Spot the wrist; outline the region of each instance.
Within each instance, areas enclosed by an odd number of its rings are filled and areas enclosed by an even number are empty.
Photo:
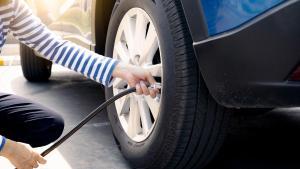
[[[6,138],[5,137],[0,135],[0,152],[1,152],[6,142]]]
[[[7,158],[11,156],[13,151],[12,151],[13,149],[14,141],[7,139],[6,138],[5,144],[3,146],[2,150],[0,152],[0,156],[6,157]]]
[[[128,65],[122,62],[119,62],[116,66],[112,74],[113,77],[122,78],[124,78],[124,76],[126,73],[126,72]]]

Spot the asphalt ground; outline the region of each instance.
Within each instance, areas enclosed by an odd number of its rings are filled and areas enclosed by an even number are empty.
[[[291,108],[289,109],[277,109],[259,114],[255,113],[255,115],[248,113],[248,115],[234,114],[231,123],[228,136],[224,145],[221,151],[207,169],[300,169],[300,139],[297,134],[300,134],[300,108]],[[50,81],[45,83],[29,83],[23,78],[20,66],[0,66],[0,92],[13,93],[25,97],[40,103],[58,112],[64,117],[66,125],[65,132],[71,129],[76,124],[86,115],[104,101],[104,97],[103,88],[98,84],[78,74],[65,69],[59,66],[55,66]],[[114,141],[111,131],[111,127],[108,121],[106,113],[99,115],[47,158],[49,164],[40,168],[44,169],[131,169],[120,153]],[[0,169],[12,169],[8,162],[0,158]],[[46,148],[40,148],[36,150],[40,152]]]

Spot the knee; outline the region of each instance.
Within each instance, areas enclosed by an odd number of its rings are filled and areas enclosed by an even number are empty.
[[[58,115],[54,117],[53,116],[53,121],[51,125],[48,130],[49,130],[48,132],[51,137],[49,137],[50,141],[49,139],[50,142],[54,141],[60,137],[61,136],[64,129],[64,121],[62,117]]]
[[[64,129],[64,121],[62,117],[60,116],[58,116],[54,118],[53,124],[53,128],[57,129],[56,130],[56,137],[57,137],[56,139],[61,136],[62,133]]]
[[[53,142],[59,138],[62,134],[64,129],[64,122],[63,118],[59,115],[54,115],[50,118],[44,119],[44,124],[48,124],[47,127],[45,125],[44,127],[40,132],[39,130],[39,134],[34,136],[35,137],[31,137],[32,140],[29,141],[32,147],[39,147],[47,145]]]

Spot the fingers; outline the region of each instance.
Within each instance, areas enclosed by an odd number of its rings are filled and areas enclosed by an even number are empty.
[[[146,74],[146,78],[149,83],[151,84],[155,84],[156,82],[156,81],[153,76],[152,76],[150,72],[147,72]]]
[[[12,150],[10,156],[7,156],[8,160],[16,167],[19,169],[29,169],[38,168],[39,164],[45,164],[46,160],[33,150],[31,146],[23,143],[10,141],[12,142],[7,142],[12,144],[11,147]]]
[[[32,160],[31,164],[30,165],[31,168],[38,168],[39,166],[36,160]]]
[[[154,98],[156,97],[156,93],[155,90],[150,90],[150,95],[153,99]]]
[[[149,95],[154,98],[155,98],[159,91],[154,89],[149,89],[146,84],[148,83],[153,84],[157,83],[156,82],[156,81],[152,75],[151,74],[151,73],[139,67],[133,67],[136,69],[130,69],[128,68],[129,73],[126,73],[126,76],[122,77],[125,79],[123,80],[126,80],[130,87],[134,87],[135,85],[136,90],[136,94],[141,95]]]
[[[155,84],[156,82],[156,81],[153,76],[152,76],[150,72],[149,71],[146,77],[147,81],[151,84]],[[150,96],[153,98],[157,97],[156,96],[159,92],[159,90],[157,89],[151,89],[150,92]]]
[[[24,166],[18,167],[15,169],[33,169],[33,167],[28,165]]]
[[[141,81],[140,84],[140,85],[142,89],[143,94],[145,95],[149,95],[150,93],[149,89],[148,88],[145,83],[146,82]]]
[[[31,159],[31,160],[26,168],[27,169],[27,168],[29,169],[38,168],[39,166],[39,164],[45,164],[46,162],[46,161],[43,157],[36,153],[33,155],[33,159]]]
[[[157,89],[149,89],[145,83],[145,82],[142,81],[140,82],[135,85],[136,89],[136,93],[139,95],[149,95],[153,98],[157,97],[156,96],[159,92],[159,90]]]
[[[144,75],[145,73],[145,78],[143,78],[147,81],[145,82],[144,81],[140,81],[140,85],[142,90],[142,94],[145,95],[149,95],[153,98],[155,98],[158,92],[156,90],[150,89],[147,87],[146,83],[147,82],[151,84],[155,84],[156,82],[156,81],[153,76],[152,76],[150,72],[145,72]]]
[[[38,154],[34,154],[34,157],[29,164],[27,168],[30,169],[34,168],[38,168],[39,166],[39,164],[45,164],[46,162],[46,161],[43,157]]]
[[[142,87],[141,87],[140,83],[137,83],[136,86],[136,92],[138,95],[142,95],[143,93]]]
[[[38,166],[36,167],[35,163],[34,165],[32,161],[32,164],[27,163],[25,166],[24,164],[22,165],[17,167],[16,169],[29,169],[38,168]]]
[[[46,162],[46,161],[42,156],[37,153],[33,152],[32,157],[27,163],[27,165],[25,164],[27,167],[24,168],[29,169],[38,168],[39,166],[39,164],[45,164]]]

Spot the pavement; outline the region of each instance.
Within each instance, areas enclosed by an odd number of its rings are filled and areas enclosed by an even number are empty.
[[[63,116],[65,120],[65,133],[73,127],[95,108],[101,104],[104,100],[103,88],[98,84],[85,78],[78,74],[58,66],[54,66],[53,75],[48,83],[29,83],[23,78],[20,66],[0,66],[0,92],[17,94],[40,103],[54,110]],[[93,119],[90,123],[85,126],[68,141],[47,157],[48,163],[40,169],[131,169],[119,151],[114,141],[112,134],[110,125],[105,112]],[[3,157],[0,161],[0,169],[14,169]],[[41,151],[48,147],[45,147],[37,149],[38,152],[43,152]]]
[[[227,139],[220,153],[206,169],[300,169],[300,139],[298,135],[300,132],[300,108],[291,108],[289,109],[277,109],[257,115],[247,114],[249,115],[234,114]],[[0,92],[13,93],[33,100],[53,109],[62,115],[66,122],[65,133],[71,129],[76,124],[86,115],[104,101],[104,97],[103,88],[95,82],[89,80],[78,74],[56,65],[54,66],[52,76],[49,82],[43,83],[29,83],[23,78],[20,66],[0,66]],[[112,136],[111,127],[107,118],[107,114],[103,113],[94,119],[68,141],[47,157],[48,163],[40,169],[130,169],[130,167],[119,151]],[[0,169],[14,169],[3,157],[0,161]],[[36,149],[40,152],[47,147]]]

